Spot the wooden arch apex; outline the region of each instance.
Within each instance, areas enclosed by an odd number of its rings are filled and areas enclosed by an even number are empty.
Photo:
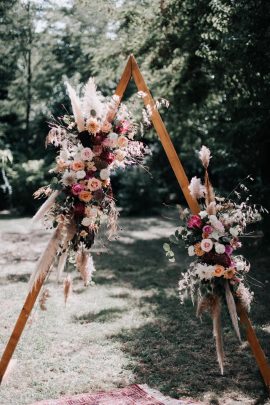
[[[189,184],[185,171],[177,154],[165,126],[159,113],[155,107],[155,102],[145,82],[135,58],[132,54],[129,57],[118,85],[116,89],[115,94],[119,96],[121,100],[125,92],[130,79],[133,78],[138,89],[147,95],[143,98],[145,106],[150,105],[152,112],[151,120],[156,131],[159,137],[168,159],[187,202],[192,213],[196,214],[200,211],[200,207],[197,201],[191,195],[188,188]],[[22,309],[6,347],[0,362],[0,384],[26,324],[28,318],[39,294],[41,288],[47,276],[47,272],[36,284],[32,291],[27,296]],[[259,368],[268,392],[270,388],[270,368],[263,350],[258,340],[254,329],[249,319],[247,312],[244,307],[239,304],[237,308],[241,323],[246,333],[247,339]]]

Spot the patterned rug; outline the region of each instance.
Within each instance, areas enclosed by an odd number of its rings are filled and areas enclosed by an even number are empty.
[[[132,385],[125,388],[117,389],[107,392],[100,392],[92,394],[81,394],[73,396],[67,396],[52,400],[48,400],[37,402],[31,405],[175,405],[199,405],[199,403],[191,400],[177,400],[165,397],[157,391],[151,390],[146,386]]]

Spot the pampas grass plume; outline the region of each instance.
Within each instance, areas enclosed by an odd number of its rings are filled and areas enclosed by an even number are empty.
[[[211,157],[212,157],[211,154],[210,150],[206,146],[202,146],[200,151],[199,152],[199,157],[205,169],[207,169],[209,165]]]

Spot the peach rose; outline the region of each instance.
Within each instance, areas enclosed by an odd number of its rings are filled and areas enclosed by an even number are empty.
[[[68,165],[64,160],[60,158],[60,159],[57,160],[57,162],[56,171],[61,172],[65,170],[68,166]]]
[[[84,202],[89,202],[92,198],[92,194],[88,191],[84,191],[86,190],[82,191],[79,194],[79,199]]]
[[[90,178],[92,179],[89,179],[87,186],[88,187],[90,191],[95,191],[101,188],[102,186],[102,184],[100,180],[95,178]]]
[[[74,171],[79,171],[84,169],[84,164],[83,162],[78,160],[79,161],[74,161],[71,166]]]
[[[120,136],[117,141],[117,143],[120,148],[123,148],[127,147],[128,143],[128,139],[124,136]]]
[[[194,246],[194,251],[197,256],[203,256],[205,252],[201,249],[201,245],[200,243],[196,243]]]
[[[223,276],[225,271],[224,267],[220,265],[216,265],[215,267],[214,274],[212,274],[216,277],[220,277]]]
[[[100,131],[100,126],[95,118],[91,118],[87,120],[86,127],[88,131],[89,132],[93,134],[95,134]]]
[[[224,274],[224,278],[227,279],[232,279],[234,276],[236,272],[237,271],[233,268],[231,267],[227,269]]]
[[[111,123],[110,123],[107,121],[105,121],[102,126],[101,129],[102,132],[107,133],[111,131],[112,127]]]

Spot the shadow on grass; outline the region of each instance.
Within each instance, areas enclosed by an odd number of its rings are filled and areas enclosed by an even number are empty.
[[[111,308],[107,309],[104,309],[98,312],[99,313],[90,312],[86,314],[84,314],[80,316],[75,316],[73,321],[83,324],[94,322],[104,323],[107,322],[112,322],[117,319],[121,317],[122,313],[124,313],[126,309],[116,308]]]
[[[123,329],[120,334],[111,337],[122,342],[124,351],[133,357],[132,370],[136,376],[136,383],[146,383],[173,397],[186,396],[198,397],[205,393],[213,393],[213,403],[218,403],[218,396],[227,391],[239,392],[253,397],[256,404],[264,403],[265,395],[264,385],[254,359],[248,347],[239,346],[238,342],[233,333],[229,318],[224,305],[223,314],[223,325],[224,343],[226,355],[225,372],[224,376],[220,375],[215,352],[215,345],[212,333],[212,322],[206,315],[201,323],[195,316],[195,308],[190,304],[180,305],[177,294],[177,285],[180,272],[185,269],[188,262],[185,254],[178,256],[177,264],[169,265],[162,251],[162,245],[166,240],[162,238],[154,240],[135,240],[130,244],[113,243],[110,252],[99,257],[98,267],[105,269],[105,273],[110,272],[111,278],[102,277],[102,269],[99,276],[95,279],[98,284],[100,279],[105,283],[115,282],[121,284],[126,283],[132,288],[147,290],[153,290],[153,295],[140,299],[140,306],[143,313],[143,307],[152,308],[152,315],[143,327],[132,329]],[[269,284],[263,289],[254,288],[258,303],[254,303],[251,317],[257,329],[258,336],[266,353],[270,359],[269,344],[269,334],[263,331],[261,326],[270,321],[270,309],[268,304]],[[267,250],[263,259],[260,255],[260,250],[248,246],[247,251],[247,256],[256,267],[256,278],[263,282],[266,276]],[[242,330],[244,340],[246,336]]]

